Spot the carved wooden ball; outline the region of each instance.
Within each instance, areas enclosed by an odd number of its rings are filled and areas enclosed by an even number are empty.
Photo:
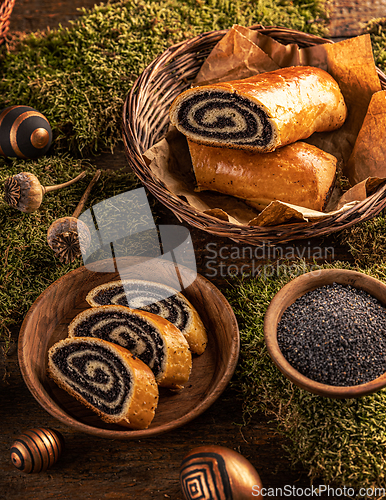
[[[46,470],[56,463],[62,452],[64,447],[64,440],[62,435],[57,431],[46,428],[35,428],[27,431],[19,436],[12,445],[10,452],[12,464],[21,471],[27,473],[38,473]]]
[[[33,108],[28,106],[11,106],[0,111],[0,154],[7,157],[17,157],[27,159],[33,159],[43,155],[48,151],[52,141],[52,131],[49,123],[45,116]]]
[[[235,451],[225,447],[211,445],[192,449],[182,460],[180,468],[180,485],[185,500],[244,500],[254,498],[263,498],[260,492],[262,485],[259,475],[256,470],[247,459]]]

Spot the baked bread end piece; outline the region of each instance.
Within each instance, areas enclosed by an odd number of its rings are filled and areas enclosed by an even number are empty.
[[[48,350],[48,376],[61,388],[97,414],[103,421],[139,430],[148,428],[154,417],[159,398],[158,387],[153,373],[145,364],[122,347],[98,338],[81,337],[61,339]]]

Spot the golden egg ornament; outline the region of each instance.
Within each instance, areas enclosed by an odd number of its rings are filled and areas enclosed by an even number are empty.
[[[37,158],[45,154],[48,150],[52,141],[52,130],[50,125],[45,116],[35,109],[28,106],[19,105],[7,107],[0,112],[0,154],[7,157],[16,157],[26,159],[32,159]]]
[[[182,460],[180,468],[180,486],[185,500],[241,500],[263,498],[261,493],[262,485],[259,475],[250,462],[240,453],[225,447],[214,445],[193,448]]]
[[[60,432],[46,428],[35,428],[26,431],[15,440],[11,447],[10,454],[12,463],[16,468],[25,473],[39,473],[45,471],[56,463],[64,448],[64,439]]]

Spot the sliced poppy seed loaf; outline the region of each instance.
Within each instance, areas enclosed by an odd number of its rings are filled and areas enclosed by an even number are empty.
[[[147,311],[160,316],[166,319],[175,325],[183,334],[188,342],[191,351],[197,354],[202,354],[206,347],[208,339],[204,325],[197,311],[184,295],[173,288],[163,284],[149,281],[132,279],[126,279],[106,283],[96,287],[90,291],[85,300],[93,307],[97,307],[103,305],[113,304],[127,306],[131,308]]]
[[[191,141],[204,145],[248,150],[258,152],[270,152],[277,148],[309,137],[315,132],[331,131],[340,127],[345,121],[347,114],[347,108],[338,84],[329,73],[316,67],[298,66],[283,68],[270,72],[255,75],[245,79],[218,83],[191,88],[178,95],[170,107],[170,122]]]
[[[48,375],[62,388],[100,416],[103,421],[117,424],[135,429],[147,429],[153,420],[159,397],[157,384],[153,373],[148,366],[122,347],[100,339],[78,337],[80,338],[67,338],[54,344],[48,351]]]
[[[182,388],[189,378],[192,365],[192,358],[187,341],[178,328],[165,319],[148,312],[135,310],[119,305],[106,305],[84,310],[73,319],[69,326],[69,337],[94,337],[109,341],[124,347],[146,364],[153,372],[159,386],[172,388]]]

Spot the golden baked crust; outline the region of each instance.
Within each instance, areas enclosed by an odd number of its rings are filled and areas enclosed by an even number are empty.
[[[175,325],[163,318],[146,311],[136,311],[137,314],[145,318],[162,332],[165,342],[166,350],[166,360],[163,373],[156,381],[160,386],[172,388],[182,388],[188,380],[190,376],[192,365],[192,359],[187,340],[185,338]]]
[[[48,366],[47,371],[49,376],[59,386],[83,404],[99,415],[103,421],[120,425],[134,429],[144,429],[148,428],[154,417],[159,398],[158,387],[153,374],[149,367],[122,347],[98,338],[88,338],[79,337],[75,338],[67,338],[54,344],[50,349],[48,353]],[[104,351],[110,352],[119,359],[130,374],[132,382],[129,394],[124,403],[122,411],[116,415],[109,415],[86,400],[74,387],[74,382],[70,380],[62,373],[53,359],[54,354],[64,347],[71,346],[75,349],[80,345],[93,346]],[[108,373],[110,367],[105,371]],[[101,383],[98,382],[100,388]]]
[[[314,146],[301,142],[291,144],[270,153],[254,153],[247,151],[213,147],[200,145],[188,140],[194,170],[197,182],[198,190],[213,190],[244,199],[250,205],[260,210],[266,207],[271,201],[276,200],[319,211],[323,210],[330,194],[336,177],[336,158]]]
[[[73,319],[68,327],[69,337],[86,336],[102,338],[129,349],[131,353],[144,361],[153,371],[157,361],[157,348],[162,359],[158,371],[155,375],[158,386],[181,389],[189,379],[192,366],[192,358],[188,343],[180,331],[171,323],[163,318],[148,312],[131,309],[120,305],[105,305],[84,310]],[[149,352],[153,353],[152,357],[147,361],[143,354],[147,345],[149,345]],[[141,319],[150,328],[142,334]],[[94,321],[92,328],[86,325],[86,331],[79,328],[84,326],[89,320]],[[153,330],[160,338],[161,346],[156,340],[152,332]],[[108,323],[116,323],[110,329]],[[136,323],[136,317],[141,323]],[[107,327],[107,332],[102,330]],[[130,342],[133,347],[128,347]]]
[[[280,147],[308,137],[315,132],[331,131],[340,127],[346,119],[347,109],[341,92],[337,83],[330,74],[319,68],[307,66],[296,66],[256,75],[245,79],[207,85],[186,90],[173,101],[170,110],[170,119],[172,124],[192,141],[202,144],[262,152],[268,152]]]
[[[129,299],[129,307],[142,310],[146,310],[168,319],[175,324],[181,331],[188,342],[190,350],[196,354],[200,355],[204,352],[208,341],[207,333],[204,325],[197,311],[184,295],[171,287],[160,283],[143,280],[133,279],[126,279],[124,280],[118,280],[102,284],[94,288],[87,294],[86,299],[90,306],[97,307],[104,303],[126,305]],[[176,315],[176,320],[169,319],[170,316],[168,307],[175,307],[179,306],[178,301],[184,308],[183,313],[188,315],[186,324],[182,326],[178,320],[179,314]],[[167,298],[156,301],[154,304],[144,305],[140,303],[146,289],[150,295],[154,293],[157,300],[157,293],[161,296],[167,296]],[[137,305],[131,305],[131,301]]]

